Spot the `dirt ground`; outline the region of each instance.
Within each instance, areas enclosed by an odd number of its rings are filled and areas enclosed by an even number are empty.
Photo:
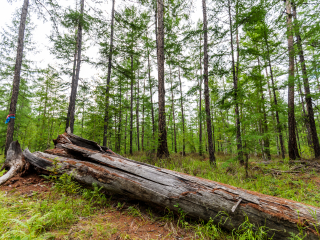
[[[177,227],[177,223],[172,221],[153,221],[146,213],[146,209],[151,207],[142,203],[138,203],[141,215],[137,217],[130,215],[127,210],[131,206],[137,206],[137,201],[133,202],[128,201],[120,210],[116,206],[119,200],[114,198],[111,204],[113,206],[104,211],[100,211],[96,214],[87,218],[80,218],[77,223],[64,231],[57,231],[52,232],[56,239],[109,239],[113,240],[124,239],[141,239],[145,240],[158,239],[181,239],[185,240],[194,239],[194,233]],[[6,192],[8,194],[18,194],[23,195],[26,197],[31,197],[35,192],[45,194],[50,193],[52,184],[42,177],[36,174],[34,174],[21,177],[14,177],[0,187],[0,191]],[[156,209],[154,208],[155,212],[163,212],[163,209]]]

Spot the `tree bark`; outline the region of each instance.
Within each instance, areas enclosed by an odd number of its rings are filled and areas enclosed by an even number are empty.
[[[203,75],[202,74],[202,70],[201,47],[201,34],[200,37],[200,70],[199,87],[199,154],[201,157],[203,153],[202,134],[202,79]]]
[[[291,8],[291,2],[288,0],[286,0],[287,27],[288,52],[289,54],[289,67],[288,90],[288,126],[289,132],[288,146],[289,158],[293,160],[298,159],[300,158],[297,146],[296,136],[295,129],[295,119],[294,106],[295,108],[294,101],[294,57],[293,34],[292,17]]]
[[[209,153],[209,160],[211,164],[215,165],[216,163],[214,152],[212,137],[212,126],[210,112],[210,99],[209,94],[208,77],[209,73],[208,72],[208,54],[207,45],[208,47],[207,38],[207,15],[206,0],[202,0],[203,16],[203,23],[204,43],[204,77],[203,75],[204,81],[204,85],[205,105],[206,114],[207,132],[208,151]]]
[[[19,30],[18,42],[16,59],[14,75],[12,90],[11,100],[10,105],[9,114],[16,114],[16,108],[19,94],[20,80],[20,76],[23,57],[24,41],[24,37],[26,20],[28,11],[29,1],[30,0],[24,0],[24,1],[21,14]],[[10,122],[8,124],[6,138],[5,150],[5,154],[6,156],[11,143],[13,140],[15,119],[11,118]]]
[[[138,68],[137,84],[137,91],[136,100],[137,98],[136,107],[136,119],[137,123],[136,121],[137,131],[137,147],[139,152],[140,150],[140,138],[139,121],[139,87],[140,89],[139,82],[139,70]]]
[[[77,44],[77,64],[75,76],[73,79],[71,87],[71,92],[68,110],[66,125],[66,129],[70,128],[71,132],[75,131],[74,130],[75,106],[76,101],[78,84],[80,71],[81,59],[82,38],[82,21],[83,20],[79,19],[78,29]],[[84,6],[84,0],[81,0],[81,14],[80,18],[83,18]]]
[[[295,22],[295,31],[297,42],[299,58],[301,66],[302,75],[304,84],[305,94],[305,98],[307,109],[308,114],[307,115],[311,132],[315,158],[319,158],[320,156],[320,146],[318,138],[317,133],[314,117],[314,113],[312,105],[312,100],[310,90],[308,75],[305,62],[303,49],[302,47],[302,43],[299,28],[297,21],[296,6],[297,5],[293,4],[293,14]]]
[[[103,142],[103,146],[106,146],[107,142],[108,127],[109,117],[109,95],[110,83],[112,67],[112,63],[113,45],[114,25],[114,10],[115,0],[113,0],[112,3],[111,22],[111,26],[110,43],[108,61],[108,68],[107,77],[106,96],[106,104],[105,108],[104,125],[104,131]]]
[[[172,73],[171,64],[170,67],[170,74],[171,90],[171,100],[172,98],[171,102],[172,108],[173,123],[174,139],[173,144],[174,142],[174,152],[177,153],[177,146],[176,131],[175,114],[174,99],[173,88],[173,84]]]
[[[158,142],[157,157],[160,158],[169,156],[168,148],[167,143],[166,118],[165,111],[165,94],[164,71],[164,24],[163,15],[164,11],[163,0],[157,0],[158,4],[157,11],[158,18],[157,45],[157,51],[158,73],[158,99],[159,111]]]
[[[185,129],[184,116],[183,99],[182,86],[180,72],[180,65],[179,67],[179,75],[180,91],[180,98],[181,108],[182,124],[183,140],[183,146],[182,155],[185,156]]]
[[[132,150],[133,144],[133,85],[134,79],[133,62],[133,55],[131,55],[131,91],[130,108],[130,147],[129,154],[132,155],[133,153],[133,148]]]
[[[307,234],[308,239],[319,239],[319,226],[316,219],[320,219],[320,209],[312,206],[293,201],[266,195],[192,176],[127,159],[96,143],[77,136],[70,132],[60,135],[55,141],[55,149],[47,150],[46,153],[38,152],[31,154],[27,148],[23,153],[24,158],[41,173],[56,174],[61,174],[65,173],[70,175],[76,180],[84,184],[90,185],[94,183],[111,193],[123,195],[127,197],[153,203],[170,209],[178,212],[177,204],[188,216],[198,219],[211,220],[216,224],[228,230],[237,229],[247,219],[256,227],[265,226],[269,237],[273,236],[274,239],[288,239],[292,233],[297,234],[301,231]]]
[[[266,28],[264,28],[264,37],[267,50],[268,65],[269,65],[270,72],[270,76],[272,85],[273,99],[273,103],[275,107],[276,119],[277,125],[276,125],[278,133],[280,145],[281,153],[282,160],[283,159],[285,158],[285,151],[283,138],[282,133],[282,129],[279,118],[279,112],[277,98],[276,94],[276,90],[274,80],[272,67],[271,63],[270,52],[267,34]]]
[[[235,114],[236,122],[236,132],[237,150],[238,160],[243,166],[244,162],[243,157],[242,143],[241,139],[240,122],[239,110],[238,95],[238,81],[235,70],[234,50],[233,43],[233,33],[232,24],[231,5],[230,0],[228,0],[229,21],[230,29],[230,33],[231,43],[230,41],[231,47],[232,67],[233,80],[234,88]]]

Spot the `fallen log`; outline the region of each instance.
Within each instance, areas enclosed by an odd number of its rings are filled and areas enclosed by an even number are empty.
[[[214,223],[226,229],[231,230],[237,228],[245,221],[246,217],[257,227],[264,226],[268,228],[269,237],[274,236],[274,239],[286,239],[291,236],[290,233],[298,234],[302,231],[308,235],[306,239],[319,239],[319,229],[320,209],[315,207],[289,200],[261,194],[220,183],[169,170],[125,158],[113,152],[109,149],[101,147],[96,143],[65,132],[55,140],[55,149],[44,152],[31,153],[28,149],[24,150],[23,155],[26,160],[38,170],[59,174],[66,173],[72,175],[74,179],[82,183],[91,185],[94,183],[112,193],[124,195],[130,198],[154,203],[168,208],[175,211],[179,208],[192,217],[206,220],[213,219]]]

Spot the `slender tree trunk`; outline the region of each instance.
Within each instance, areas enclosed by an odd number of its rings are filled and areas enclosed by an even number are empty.
[[[139,70],[138,68],[138,72],[137,87],[137,97],[136,114],[136,118],[137,124],[136,122],[137,128],[137,143],[138,151],[140,151],[140,137],[139,122],[139,93],[140,95],[139,90]]]
[[[66,128],[66,130],[69,126],[72,133],[73,133],[74,129],[75,113],[75,106],[77,95],[77,91],[79,78],[81,61],[81,57],[82,39],[82,23],[81,19],[79,19],[78,29],[77,44],[77,65],[76,70],[75,77],[72,82],[70,99],[67,117]],[[81,14],[80,18],[84,18],[83,17],[84,7],[84,0],[81,0]]]
[[[122,85],[120,81],[119,82],[119,95],[120,93],[119,100],[119,117],[118,130],[117,143],[118,141],[117,151],[120,152],[121,148],[121,132],[122,116]]]
[[[174,100],[173,87],[173,81],[172,77],[171,64],[170,67],[170,72],[171,88],[172,104],[172,114],[173,118],[174,136],[174,152],[177,153],[177,144],[176,133],[175,116]]]
[[[152,129],[153,139],[155,136],[155,124],[154,115],[153,98],[153,93],[152,88],[151,73],[150,58],[150,54],[148,49],[148,77],[149,81],[150,95],[151,111],[152,125]]]
[[[106,148],[108,130],[109,114],[109,95],[110,83],[112,67],[112,63],[113,45],[114,25],[114,10],[115,0],[112,0],[112,4],[111,21],[111,25],[110,44],[109,53],[107,78],[106,95],[106,103],[104,121],[104,127],[103,146],[105,146]]]
[[[206,114],[207,132],[208,136],[207,137],[209,157],[209,160],[211,164],[215,165],[216,163],[213,146],[212,135],[212,126],[210,114],[210,104],[209,106],[210,101],[209,94],[208,77],[209,73],[208,72],[208,65],[207,38],[207,23],[206,0],[202,0],[203,16],[203,22],[204,42],[204,85],[205,105]]]
[[[23,56],[24,40],[24,36],[26,20],[28,11],[29,1],[30,0],[24,0],[21,15],[19,30],[18,42],[16,59],[14,75],[12,91],[9,113],[10,114],[16,114],[16,109],[18,98],[19,93],[20,77],[22,62]],[[8,124],[7,131],[5,149],[5,157],[6,155],[10,145],[13,140],[15,119],[13,117]]]
[[[185,129],[184,116],[183,99],[182,86],[180,72],[180,66],[179,68],[179,72],[178,72],[180,87],[180,98],[181,108],[182,124],[183,140],[183,146],[182,155],[185,156]]]
[[[300,158],[297,146],[295,128],[295,124],[294,101],[294,57],[293,34],[292,17],[291,8],[291,4],[290,0],[286,0],[287,25],[288,53],[289,51],[289,68],[288,91],[288,123],[289,135],[288,146],[289,158],[293,160],[298,159]]]
[[[264,95],[263,88],[262,78],[262,74],[260,80],[259,84],[260,86],[259,88],[261,96],[262,105],[263,117],[263,131],[265,136],[263,137],[264,143],[264,153],[265,153],[268,160],[272,159],[271,158],[270,147],[270,143],[269,136],[265,135],[269,133],[268,126],[267,116],[266,112]],[[258,56],[259,71],[261,74],[261,66],[259,57]]]
[[[238,101],[238,81],[235,70],[234,50],[233,49],[233,33],[232,24],[231,5],[230,0],[228,0],[229,20],[230,28],[231,46],[232,64],[232,68],[234,87],[234,97],[235,105],[236,125],[236,139],[237,143],[238,161],[242,164],[244,164],[242,146],[241,136],[240,125],[239,106]]]
[[[279,114],[278,104],[277,102],[276,89],[275,85],[274,80],[271,62],[269,46],[267,35],[266,28],[264,28],[264,37],[267,50],[267,55],[270,72],[270,77],[271,79],[274,102],[273,103],[275,107],[276,118],[278,135],[279,136],[280,146],[282,159],[286,158],[285,157],[285,150],[283,138],[282,133],[282,127],[280,123]]]
[[[165,95],[164,72],[164,26],[163,15],[164,11],[163,6],[163,0],[158,0],[158,9],[157,13],[158,17],[157,40],[157,49],[158,71],[158,87],[159,121],[159,140],[157,154],[158,158],[164,157],[168,157],[169,155],[167,143],[166,119],[165,112]]]
[[[269,78],[267,68],[265,68],[267,81],[268,87],[268,91],[271,104],[272,104],[272,96],[270,88]],[[280,150],[278,141],[278,137],[279,136],[275,135],[275,140],[277,148],[277,155],[280,156]],[[275,110],[271,109],[272,118],[273,122],[276,122],[274,111]],[[275,125],[273,125],[275,134],[277,133],[277,129]]]
[[[131,92],[130,109],[130,147],[129,154],[132,155],[133,153],[132,144],[133,146],[133,85],[134,79],[133,62],[133,55],[131,55]]]
[[[201,37],[200,40],[200,70],[199,87],[199,154],[201,157],[203,153],[202,142],[202,79],[203,75],[202,74],[202,66],[201,49]]]
[[[298,68],[297,60],[295,58],[296,64],[296,68],[298,84],[298,88],[300,95],[301,102],[303,113],[302,111],[303,116],[304,124],[305,125],[307,138],[308,146],[312,148],[313,147],[312,140],[312,136],[309,122],[308,115],[306,112],[305,107],[305,103],[303,97],[303,93],[301,87],[301,83]]]
[[[142,122],[142,130],[141,145],[142,151],[144,151],[144,142],[145,126],[145,78],[144,80],[143,95],[142,106],[143,104],[142,109],[142,119],[143,117]]]
[[[305,62],[303,49],[302,46],[300,33],[298,24],[297,21],[296,6],[294,3],[293,8],[293,14],[295,21],[295,29],[297,42],[299,57],[300,62],[301,66],[302,74],[304,85],[305,93],[305,97],[307,108],[308,115],[307,115],[311,132],[314,151],[315,157],[318,158],[320,157],[320,147],[315,123],[314,118],[314,113],[312,105],[312,99],[310,93],[310,89],[308,75]]]

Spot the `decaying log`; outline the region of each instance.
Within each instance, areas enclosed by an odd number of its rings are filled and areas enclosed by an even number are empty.
[[[1,166],[0,173],[3,169],[10,170],[7,172],[1,177],[0,178],[0,185],[4,184],[6,181],[15,176],[19,174],[23,173],[23,171],[29,168],[29,163],[26,162],[23,157],[22,150],[18,141],[15,141],[11,143],[7,152],[7,156],[5,161],[2,167]]]
[[[154,203],[176,211],[180,208],[191,217],[207,220],[211,219],[222,227],[231,230],[237,228],[245,221],[246,217],[257,227],[266,226],[269,230],[268,234],[276,239],[285,239],[290,237],[290,233],[298,234],[301,229],[308,235],[307,239],[319,239],[319,230],[318,219],[320,219],[320,209],[315,207],[289,200],[261,194],[220,183],[169,170],[125,158],[113,152],[109,148],[104,148],[93,142],[74,135],[69,132],[58,136],[54,141],[56,149],[32,153],[26,148],[23,153],[24,158],[38,170],[59,174],[66,173],[72,175],[74,179],[82,183],[91,185],[94,183],[112,193],[124,195],[130,198]]]
[[[135,199],[151,202],[177,211],[177,206],[190,216],[206,220],[213,219],[215,223],[227,229],[231,230],[241,225],[247,216],[250,222],[258,226],[266,226],[269,230],[269,236],[274,235],[274,239],[284,239],[290,236],[290,232],[298,234],[302,226],[309,239],[319,239],[317,232],[319,228],[317,220],[320,216],[320,209],[315,207],[292,201],[275,197],[269,196],[204,179],[142,163],[124,158],[108,149],[99,147],[96,143],[81,138],[72,134],[65,133],[55,140],[56,148],[45,153],[39,152],[31,153],[26,149],[23,154],[30,163],[40,169],[49,171],[53,169],[61,173],[71,174],[77,181],[90,185],[94,183],[112,193],[120,194]]]

